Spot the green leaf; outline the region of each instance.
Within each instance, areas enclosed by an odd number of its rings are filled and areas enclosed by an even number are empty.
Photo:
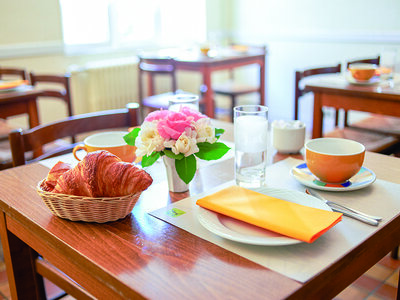
[[[217,142],[212,144],[207,142],[202,142],[204,143],[198,143],[197,145],[200,151],[194,154],[201,159],[206,160],[215,160],[219,159],[229,151],[230,147],[229,147],[224,144],[220,142]]]
[[[187,184],[192,180],[195,174],[196,170],[196,159],[194,155],[193,154],[191,155],[183,158],[179,160],[175,160],[175,167],[178,174],[181,179]]]
[[[184,154],[182,153],[176,154],[171,151],[171,150],[166,149],[162,151],[164,152],[164,154],[168,157],[169,157],[173,159],[181,160],[184,156]]]
[[[218,140],[220,137],[225,131],[224,129],[216,128],[215,129],[215,136]]]
[[[146,155],[142,157],[141,165],[144,167],[147,167],[152,165],[156,161],[160,158],[160,153],[158,152],[154,152],[149,156]]]
[[[139,128],[135,128],[130,132],[123,137],[126,143],[129,145],[135,146],[135,141],[140,132],[141,128],[137,127]]]

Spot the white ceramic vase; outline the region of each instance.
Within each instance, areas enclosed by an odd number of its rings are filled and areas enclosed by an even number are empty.
[[[167,176],[169,191],[174,192],[185,192],[189,190],[189,184],[187,184],[181,179],[177,173],[175,166],[175,160],[164,155],[163,158],[164,163],[166,168]]]

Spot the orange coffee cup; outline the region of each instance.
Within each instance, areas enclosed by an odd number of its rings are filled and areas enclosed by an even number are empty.
[[[362,144],[352,140],[339,138],[319,138],[308,141],[305,145],[306,153],[306,161],[308,169],[323,182],[332,183],[342,183],[346,181],[356,174],[361,168],[363,164],[365,152],[365,148]]]
[[[79,150],[83,150],[87,152],[92,152],[100,150],[106,150],[115,155],[119,157],[123,161],[132,163],[136,157],[135,151],[137,147],[126,144],[126,143],[122,137],[129,133],[126,131],[109,131],[95,134],[87,137],[82,144],[75,146],[73,150],[73,154],[76,159],[80,161],[81,159],[78,157],[76,152]]]

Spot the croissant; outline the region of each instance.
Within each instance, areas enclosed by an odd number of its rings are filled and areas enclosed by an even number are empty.
[[[102,150],[88,153],[74,168],[67,170],[59,176],[52,192],[72,195],[94,197],[117,197],[142,192],[150,186],[153,180],[148,173],[131,163],[123,162],[121,159],[107,151]],[[56,170],[50,170],[49,175],[52,173],[56,173],[60,166],[55,165]],[[54,174],[49,178],[51,179],[57,176]]]
[[[44,191],[52,192],[57,183],[58,178],[67,171],[71,169],[73,167],[69,164],[60,161],[55,165],[53,167],[48,174],[45,180],[42,182],[41,187]]]

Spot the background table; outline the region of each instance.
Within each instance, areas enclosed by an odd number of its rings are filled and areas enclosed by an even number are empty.
[[[145,57],[173,57],[176,63],[177,70],[193,71],[202,73],[203,83],[207,88],[204,96],[205,112],[209,117],[214,118],[215,114],[215,108],[212,87],[212,73],[216,71],[227,70],[249,65],[255,64],[259,66],[260,101],[260,105],[265,105],[265,74],[266,54],[261,49],[249,47],[249,51],[239,52],[228,49],[223,49],[214,56],[207,56],[195,51],[188,51],[180,49],[166,49],[153,53],[149,53],[142,55]]]
[[[343,75],[321,75],[306,81],[305,89],[314,92],[314,98],[313,129],[312,138],[322,137],[323,115],[322,106],[328,106],[340,109],[360,111],[391,116],[400,117],[400,84],[396,83],[394,85],[387,82],[382,82],[381,84],[369,85],[360,85],[350,84]]]
[[[30,87],[26,87],[13,91],[0,93],[0,118],[5,118],[16,115],[24,114],[28,114],[29,127],[32,128],[40,124],[37,106],[37,98],[43,93],[39,90],[35,90]]]

